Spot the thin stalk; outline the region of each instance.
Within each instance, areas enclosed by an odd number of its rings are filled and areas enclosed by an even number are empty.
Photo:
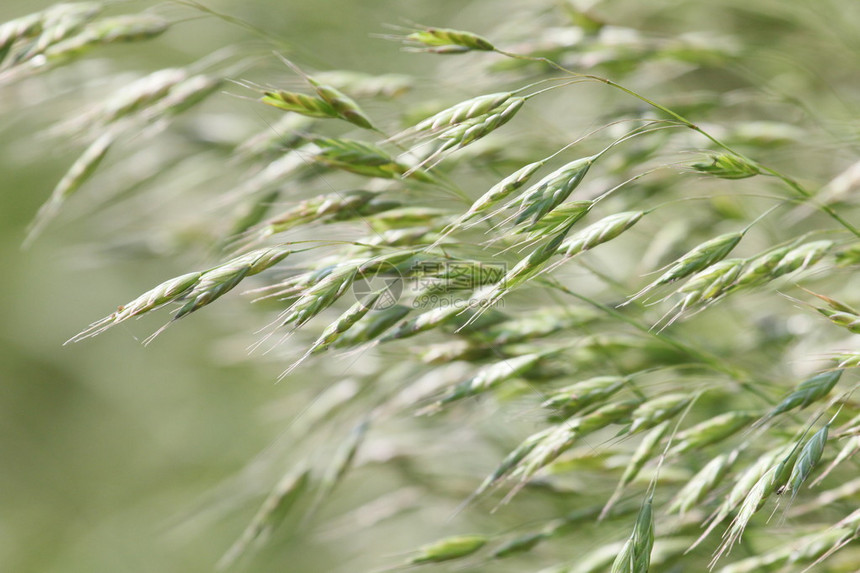
[[[496,49],[496,52],[504,56],[517,59],[542,62],[566,74],[576,77],[599,82],[621,91],[666,114],[690,129],[697,132],[725,151],[739,157],[767,174],[777,178],[787,185],[791,190],[806,199],[812,198],[813,194],[792,178],[770,167],[764,165],[752,159],[737,151],[685,117],[637,92],[611,80],[597,75],[574,72],[547,58],[521,55]],[[860,239],[860,230],[842,217],[831,207],[827,205],[817,205],[820,209],[854,235]]]

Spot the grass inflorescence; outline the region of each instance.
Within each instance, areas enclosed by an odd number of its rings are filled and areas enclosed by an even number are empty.
[[[519,29],[482,34],[457,28],[416,26],[394,38],[424,55],[457,54],[466,72],[434,65],[410,74],[311,69],[296,52],[262,57],[281,71],[261,80],[254,62],[200,62],[143,73],[70,118],[57,118],[47,137],[74,141],[81,149],[33,219],[28,245],[71,205],[97,204],[91,215],[153,230],[135,235],[152,253],[169,246],[179,262],[194,265],[133,299],[68,340],[78,342],[145,315],[171,310],[167,324],[212,312],[244,287],[263,310],[248,316],[260,326],[248,346],[263,347],[283,364],[278,391],[303,402],[304,373],[319,393],[335,378],[356,377],[355,388],[295,437],[294,467],[279,480],[220,564],[226,568],[280,534],[322,540],[330,502],[362,496],[346,486],[373,472],[422,491],[427,506],[452,502],[462,511],[439,526],[446,533],[395,560],[374,552],[375,567],[434,567],[461,559],[469,570],[493,571],[496,562],[539,563],[560,571],[643,572],[677,563],[677,569],[739,571],[788,565],[840,572],[840,555],[856,562],[857,516],[841,510],[860,499],[860,486],[838,489],[852,474],[851,458],[860,450],[860,407],[855,400],[860,322],[855,272],[860,264],[850,171],[829,156],[810,161],[802,135],[844,146],[853,135],[828,132],[834,122],[780,123],[753,79],[738,92],[751,99],[739,113],[736,100],[701,83],[702,93],[654,83],[686,72],[690,83],[729,68],[743,77],[735,52],[716,40],[657,36],[610,24],[612,10],[549,2]],[[153,39],[183,24],[152,13],[103,16],[99,2],[57,5],[0,25],[0,90],[16,90],[109,44]],[[169,162],[162,158],[134,181],[99,175],[161,145],[183,178],[174,186],[159,176]],[[207,127],[214,102],[245,128],[224,136]],[[800,549],[774,549],[770,529],[785,523]],[[216,101],[214,96],[230,84],[254,95]],[[800,100],[781,93],[781,104],[814,115]],[[461,467],[453,456],[460,450],[485,452]],[[587,103],[587,89],[602,89],[598,108]],[[182,2],[235,24],[237,19]],[[461,534],[463,522],[481,531]],[[794,515],[810,516],[796,528]]]

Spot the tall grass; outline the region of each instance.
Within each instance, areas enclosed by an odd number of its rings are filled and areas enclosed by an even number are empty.
[[[530,4],[499,30],[414,25],[383,34],[391,49],[415,52],[414,75],[314,68],[258,27],[190,0],[143,12],[103,16],[100,3],[59,5],[0,26],[0,89],[9,95],[46,85],[53,68],[74,66],[87,57],[109,58],[112,44],[131,41],[143,51],[161,34],[179,34],[189,16],[212,15],[269,42],[241,45],[172,68],[143,72],[132,82],[104,71],[85,92],[99,97],[60,118],[41,136],[82,150],[35,217],[25,243],[36,241],[75,202],[111,225],[110,239],[197,261],[184,272],[121,304],[71,338],[76,343],[141,315],[158,314],[164,323],[145,340],[182,335],[183,324],[236,291],[248,292],[248,313],[260,329],[246,336],[259,358],[277,356],[284,372],[272,392],[301,399],[303,411],[291,428],[292,462],[217,566],[260,568],[255,552],[303,529],[319,544],[340,528],[372,538],[393,522],[429,538],[398,555],[364,550],[371,567],[490,571],[854,571],[859,522],[856,462],[860,409],[854,397],[860,360],[856,270],[860,261],[856,125],[844,122],[852,79],[777,56],[780,46],[821,34],[812,5],[737,7],[720,17],[774,22],[770,48],[738,26],[735,35],[659,34],[660,22],[689,3],[654,13],[658,23],[629,28],[611,5]],[[398,490],[355,501],[353,514],[334,516],[329,502],[363,479],[397,484]],[[438,508],[437,522],[424,528],[407,518],[413,508]],[[304,374],[313,378],[315,399],[289,383]],[[831,83],[831,95],[811,88],[818,75]],[[850,43],[849,18],[836,35]]]

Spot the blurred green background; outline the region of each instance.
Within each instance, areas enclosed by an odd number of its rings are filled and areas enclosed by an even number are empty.
[[[0,91],[0,317],[0,568],[12,572],[208,572],[245,526],[275,475],[289,465],[289,437],[283,436],[301,406],[276,378],[284,363],[244,354],[259,324],[244,314],[247,299],[232,296],[170,330],[146,348],[140,343],[160,322],[142,320],[80,344],[63,346],[64,341],[96,319],[155,284],[186,269],[194,255],[185,258],[104,256],[99,240],[105,231],[87,217],[85,201],[55,224],[27,251],[20,247],[27,225],[79,150],[37,135],[58,117],[57,101],[42,94],[11,89]],[[738,35],[762,52],[749,58],[749,72],[764,79],[761,89],[819,105],[829,128],[855,138],[858,85],[851,80],[858,49],[856,2],[758,2],[750,11],[740,2],[604,2],[597,7],[617,23],[668,35],[693,30]],[[212,3],[284,40],[291,46],[291,57],[306,66],[382,72],[411,72],[418,57],[422,66],[454,65],[400,52],[396,44],[369,37],[387,31],[384,25],[409,22],[456,26],[486,34],[503,23],[519,3],[484,0],[278,1],[255,0]],[[296,530],[254,562],[254,571],[357,571],[379,565],[379,559],[433,538],[426,531],[441,529],[452,509],[421,507],[418,517],[408,517],[412,530],[392,525],[364,537],[361,531],[312,536]],[[146,70],[189,63],[232,42],[254,42],[246,32],[209,18],[178,25],[158,41],[98,52],[117,57],[107,68]],[[335,515],[399,485],[396,479],[381,472],[361,474],[330,512]],[[0,22],[49,5],[44,1],[4,0],[0,5]],[[741,81],[716,72],[707,87],[717,91],[731,90]],[[214,105],[224,108],[245,103],[221,94]],[[801,23],[820,34],[813,37],[791,35]],[[41,86],[63,91],[62,72]],[[265,468],[258,473],[248,464],[261,452]],[[164,14],[190,15],[174,6],[159,5]],[[830,66],[820,68],[821,53],[831,54]],[[122,10],[156,5],[130,2]],[[282,73],[274,59],[268,71]],[[846,85],[838,94],[828,86]]]

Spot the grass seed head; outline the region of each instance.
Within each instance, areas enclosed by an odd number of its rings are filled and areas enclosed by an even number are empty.
[[[789,245],[770,250],[756,257],[749,259],[733,285],[734,288],[742,288],[756,286],[766,283],[775,278],[774,271],[792,249]]]
[[[636,298],[656,287],[670,283],[700,271],[721,260],[730,253],[743,237],[743,232],[734,232],[718,236],[696,246],[674,262],[669,267],[661,276],[633,297]]]
[[[654,543],[654,526],[652,508],[652,499],[650,495],[644,502],[640,510],[631,535],[618,554],[612,565],[611,573],[648,573],[650,569],[651,555]]]
[[[855,334],[860,334],[860,315],[850,312],[838,311],[825,308],[816,308],[817,311],[829,319],[833,323]]]
[[[446,130],[437,137],[444,141],[443,149],[458,149],[486,136],[512,119],[525,103],[525,98],[512,98],[496,110],[486,116],[474,119]]]
[[[736,281],[744,269],[747,262],[743,259],[727,259],[713,264],[705,269],[694,274],[677,292],[683,294],[695,294],[697,301],[711,301],[725,294]]]
[[[294,302],[284,314],[282,324],[294,323],[297,327],[301,326],[330,306],[343,295],[352,284],[357,274],[354,268],[346,268],[331,274],[305,290],[296,302]]]
[[[514,95],[510,92],[498,92],[479,96],[459,103],[417,123],[410,131],[434,131],[455,126],[464,122],[487,114],[506,102]]]
[[[808,243],[791,249],[774,268],[772,274],[774,278],[799,270],[805,269],[811,266],[820,260],[823,256],[827,254],[834,245],[833,241],[823,240]]]
[[[56,186],[48,200],[40,207],[39,211],[28,229],[28,235],[25,241],[25,246],[34,240],[45,226],[58,214],[66,200],[78,190],[95,172],[115,142],[118,134],[112,130],[105,133],[88,146],[82,154],[72,165]]]
[[[365,114],[354,100],[336,88],[322,83],[311,77],[307,77],[308,82],[313,86],[319,97],[333,109],[337,116],[353,124],[366,129],[375,129],[369,117]]]
[[[608,398],[618,392],[627,382],[627,378],[618,376],[599,376],[554,391],[541,406],[551,410],[551,419],[562,419],[575,414],[585,408]]]
[[[421,50],[437,53],[457,53],[475,50],[480,51],[492,51],[496,48],[486,39],[471,32],[445,28],[436,28],[428,27],[411,33],[405,37],[407,41]]]
[[[437,563],[466,557],[473,554],[482,548],[488,541],[486,537],[473,535],[471,536],[459,536],[446,538],[420,548],[417,554],[409,560],[409,564],[413,565],[431,563]]]
[[[446,396],[439,401],[438,405],[442,405],[468,397],[477,395],[493,388],[506,381],[520,376],[534,368],[544,355],[535,353],[506,359],[483,368],[475,375],[454,387]]]
[[[757,166],[738,155],[724,153],[722,154],[715,154],[710,157],[710,163],[698,163],[691,165],[694,170],[701,173],[725,179],[739,179],[751,177],[760,174],[760,170]]]
[[[558,253],[566,258],[570,258],[615,238],[634,225],[643,217],[644,211],[630,211],[610,215],[594,223],[571,236],[560,245]]]
[[[632,424],[629,430],[631,434],[641,430],[647,429],[655,426],[666,420],[670,419],[679,413],[690,403],[692,396],[688,394],[676,393],[672,393],[646,401],[639,406],[633,414],[633,419]]]
[[[100,3],[77,3],[59,4],[42,11],[9,23],[9,27],[2,30],[5,40],[2,53],[7,54],[11,53],[9,60],[4,67],[12,67],[28,62],[41,55],[50,47],[76,34],[104,8]],[[15,41],[19,39],[25,40],[36,35],[32,42],[22,42],[19,50],[13,50]],[[36,65],[44,65],[43,61]]]
[[[150,105],[164,97],[177,84],[187,78],[187,72],[181,69],[169,68],[156,71],[136,81],[120,90],[100,106],[98,113],[98,119],[100,123],[105,124],[113,122]]]
[[[390,179],[397,179],[406,177],[426,182],[435,182],[434,178],[424,171],[399,162],[382,149],[372,144],[355,140],[317,137],[312,140],[320,149],[314,156],[315,160],[322,164],[365,176]]]
[[[727,474],[738,457],[738,449],[728,453],[720,454],[712,459],[699,471],[687,483],[676,495],[669,505],[669,512],[678,512],[683,515],[704,500],[707,495],[716,488]]]
[[[788,483],[793,495],[796,495],[800,488],[807,479],[820,460],[828,437],[829,424],[827,424],[810,437],[801,449],[790,475],[788,479]]]
[[[714,417],[679,433],[676,437],[676,443],[671,450],[670,454],[681,454],[693,450],[697,450],[724,440],[750,424],[757,416],[753,412],[731,411]]]
[[[544,165],[545,160],[535,162],[531,163],[521,168],[504,178],[494,185],[483,195],[475,201],[464,216],[464,221],[469,219],[489,208],[494,206],[506,198],[526,184],[538,169]]]
[[[536,223],[545,215],[560,205],[581,183],[594,161],[595,157],[586,157],[571,162],[549,174],[523,193],[517,200],[519,208],[515,222],[518,224],[530,219],[532,227]]]
[[[239,538],[220,560],[217,565],[217,569],[222,570],[229,568],[238,559],[255,543],[259,543],[266,540],[285,519],[291,510],[307,491],[311,481],[309,469],[297,474],[291,473],[286,475],[275,487],[263,503]]]
[[[552,534],[545,532],[539,532],[521,535],[506,542],[493,550],[490,557],[494,559],[501,559],[529,551],[535,547],[541,542],[549,538]]]
[[[226,264],[206,272],[202,274],[199,280],[190,291],[181,298],[188,300],[174,315],[173,320],[177,320],[209,304],[238,285],[248,273],[251,267],[250,262],[241,262],[236,264]]]
[[[576,430],[582,435],[593,432],[615,423],[624,423],[630,420],[631,414],[641,405],[641,401],[637,400],[625,400],[607,404],[581,418],[577,419]]]
[[[402,320],[412,309],[403,305],[395,305],[385,309],[376,310],[367,316],[336,341],[335,347],[350,347],[371,342],[375,340],[393,326]]]
[[[131,42],[145,40],[159,36],[169,28],[169,22],[157,16],[150,14],[132,14],[100,19],[85,26],[77,35],[73,35],[61,41],[55,42],[45,48],[43,53],[31,60],[35,68],[45,68],[67,63],[72,60],[81,56],[95,46],[116,43]]]
[[[813,403],[825,397],[831,391],[838,381],[842,374],[842,369],[829,371],[820,373],[800,383],[795,390],[791,393],[770,412],[765,419],[768,419],[796,408],[804,408]]]
[[[20,45],[29,40],[38,36],[44,28],[45,16],[45,12],[37,12],[0,24],[0,70],[4,67],[4,62],[7,56],[11,53],[16,45]]]
[[[197,272],[184,274],[169,280],[144,293],[135,299],[121,306],[112,314],[94,323],[87,329],[70,339],[69,342],[75,342],[98,334],[111,327],[124,321],[158,308],[180,298],[199,282],[203,273]]]
[[[263,96],[259,99],[263,103],[282,110],[301,114],[308,117],[317,118],[335,118],[339,116],[338,112],[328,103],[322,99],[304,94],[282,90],[272,90],[263,92]]]
[[[462,311],[461,305],[453,304],[448,304],[424,312],[415,317],[402,322],[397,325],[395,329],[384,336],[379,341],[384,342],[410,337],[435,328],[451,321]]]
[[[262,233],[267,236],[283,232],[303,224],[333,220],[341,221],[359,217],[395,207],[400,204],[391,202],[382,203],[378,202],[373,208],[365,209],[380,194],[364,190],[351,190],[317,196],[300,202],[285,212],[270,219],[263,228]]]
[[[379,98],[397,98],[412,90],[416,81],[411,77],[406,75],[391,73],[376,75],[352,71],[334,70],[332,71],[319,72],[314,75],[314,79],[321,83],[341,90],[345,90],[356,97]]]
[[[154,106],[147,110],[147,117],[151,120],[163,117],[169,117],[181,114],[202,102],[221,88],[225,80],[218,77],[201,74],[190,77],[173,86],[167,95]]]

